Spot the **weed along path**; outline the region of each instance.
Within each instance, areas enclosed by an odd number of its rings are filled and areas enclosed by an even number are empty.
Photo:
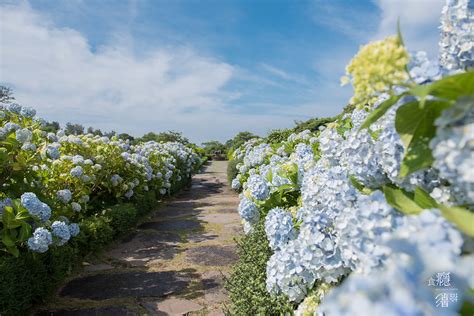
[[[227,298],[224,289],[224,276],[228,273],[231,265],[237,258],[233,238],[241,233],[241,225],[237,211],[238,197],[227,185],[226,176],[227,162],[216,161],[207,166],[204,172],[194,176],[191,188],[185,190],[156,210],[133,231],[100,256],[95,262],[86,265],[83,272],[66,283],[58,292],[43,314],[51,315],[222,315]]]

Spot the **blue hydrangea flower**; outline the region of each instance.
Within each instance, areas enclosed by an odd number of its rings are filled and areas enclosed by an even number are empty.
[[[239,190],[241,188],[241,184],[239,180],[237,179],[233,179],[232,182],[231,187],[235,190]]]
[[[30,118],[34,117],[36,114],[36,110],[30,107],[22,107],[20,114],[25,117]]]
[[[82,208],[80,204],[76,202],[72,202],[71,205],[73,211],[75,212],[79,212],[83,209]]]
[[[442,10],[441,27],[441,39],[439,43],[440,53],[440,64],[448,71],[456,71],[468,69],[474,67],[474,37],[472,31],[474,27],[474,6],[471,0],[448,0]]]
[[[72,160],[73,164],[77,165],[80,164],[84,163],[84,158],[80,155],[76,155],[72,157]]]
[[[37,149],[35,144],[31,143],[24,143],[21,148],[22,150],[27,151],[36,151],[36,149]]]
[[[80,232],[80,228],[78,224],[77,223],[73,223],[68,226],[69,230],[71,236],[73,237],[77,236]]]
[[[4,129],[8,132],[7,133],[18,130],[19,128],[20,130],[20,126],[18,124],[10,122],[8,122],[4,125]]]
[[[270,194],[270,190],[268,185],[264,178],[259,175],[255,174],[250,176],[247,182],[247,189],[254,198],[258,200],[264,200],[268,198]]]
[[[16,131],[16,140],[20,142],[21,143],[27,143],[31,141],[33,135],[31,131],[29,129],[25,128],[24,128]]]
[[[122,182],[124,180],[117,174],[115,174],[111,176],[111,181],[113,186],[116,186]]]
[[[73,168],[72,168],[70,172],[71,176],[78,178],[83,174],[83,168],[81,166],[77,166]]]
[[[52,243],[52,236],[50,232],[46,229],[41,227],[39,228],[38,228],[34,231],[33,236],[28,239],[28,245],[29,249],[35,252],[43,253],[47,251],[49,247]]]
[[[12,103],[7,106],[7,110],[11,112],[16,114],[20,114],[22,107],[22,106],[16,103]]]
[[[61,221],[54,221],[51,226],[52,232],[53,235],[59,238],[58,245],[64,245],[70,238],[71,237],[68,225],[65,222]]]
[[[62,146],[58,143],[51,143],[53,144],[48,144],[46,147],[46,154],[52,159],[57,159],[60,157],[60,153],[59,148]]]
[[[274,250],[278,250],[283,246],[290,240],[294,239],[296,235],[296,232],[293,226],[293,222],[291,214],[287,211],[281,208],[274,208],[269,211],[266,217],[265,222],[265,230],[270,247]]]
[[[67,189],[65,189],[57,191],[56,195],[59,201],[60,201],[65,204],[66,204],[72,199],[72,195],[71,191]]]
[[[133,196],[134,192],[133,190],[128,190],[125,194],[124,196],[128,199],[129,199]]]
[[[39,217],[42,222],[43,222],[47,221],[50,217],[51,215],[51,211],[50,207],[46,204],[40,201],[34,193],[28,192],[22,195],[20,199],[22,204],[32,216],[36,216]]]
[[[257,207],[254,202],[253,202],[249,199],[245,197],[240,201],[238,209],[241,218],[248,222],[253,224],[257,222],[259,218],[259,212]]]

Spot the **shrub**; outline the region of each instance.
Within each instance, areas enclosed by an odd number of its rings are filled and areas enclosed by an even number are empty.
[[[114,206],[110,208],[105,211],[105,215],[110,219],[110,225],[113,230],[113,234],[116,236],[121,234],[125,232],[136,223],[137,215],[137,210],[133,204],[129,203],[119,204]]]
[[[236,177],[239,172],[239,171],[236,166],[240,162],[237,160],[231,160],[228,162],[227,169],[227,177],[229,184],[230,184],[235,177]]]
[[[155,193],[151,191],[140,194],[141,195],[137,195],[137,196],[134,202],[135,202],[137,213],[138,215],[142,215],[145,214],[150,211],[158,205],[157,198]]]
[[[80,224],[80,233],[72,242],[72,244],[77,246],[82,254],[87,254],[87,253],[96,251],[102,248],[113,240],[114,232],[112,227],[110,224],[110,219],[105,217],[99,216],[93,216],[89,218],[84,220]]]
[[[226,281],[226,285],[232,304],[228,312],[233,315],[280,315],[292,313],[293,307],[284,296],[271,296],[266,289],[266,264],[272,253],[265,235],[263,220],[255,228],[253,232],[243,236],[237,242],[239,260],[234,266],[230,277]]]
[[[34,254],[30,252],[26,253],[19,257],[14,257],[7,255],[0,256],[0,310],[3,315],[26,315],[32,306],[45,300],[54,290],[57,286],[72,270],[77,263],[78,255],[78,251],[69,245],[61,247],[56,247],[44,254]]]

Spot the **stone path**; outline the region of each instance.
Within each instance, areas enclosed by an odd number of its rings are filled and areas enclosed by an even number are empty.
[[[43,315],[222,315],[227,299],[223,285],[223,277],[229,272],[230,266],[237,258],[233,238],[241,232],[241,225],[237,211],[238,197],[227,185],[226,176],[227,163],[217,161],[211,163],[203,173],[194,176],[191,188],[182,192],[155,211],[133,231],[93,262],[85,266],[83,272],[65,284],[45,310],[37,314]]]

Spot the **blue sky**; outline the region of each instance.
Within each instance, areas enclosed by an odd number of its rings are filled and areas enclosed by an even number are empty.
[[[271,0],[211,1],[108,0],[100,1],[71,0],[65,1],[38,0],[34,1],[0,1],[2,21],[0,47],[0,82],[14,87],[19,102],[34,106],[44,118],[61,122],[71,121],[104,129],[130,133],[138,136],[148,131],[179,130],[196,142],[214,139],[225,141],[239,131],[248,130],[262,135],[274,128],[291,127],[296,120],[335,115],[347,104],[352,88],[339,86],[339,77],[343,75],[345,66],[361,45],[371,40],[379,39],[394,32],[396,21],[400,17],[408,48],[427,50],[432,57],[436,57],[437,25],[443,0],[330,0],[293,1]]]

